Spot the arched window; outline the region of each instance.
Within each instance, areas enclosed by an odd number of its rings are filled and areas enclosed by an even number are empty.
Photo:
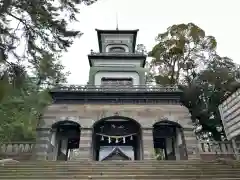
[[[106,52],[113,53],[122,53],[129,52],[129,49],[127,45],[123,44],[109,44],[108,46],[107,44],[106,51]]]

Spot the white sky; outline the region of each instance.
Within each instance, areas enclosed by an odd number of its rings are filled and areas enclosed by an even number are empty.
[[[68,52],[63,55],[62,61],[66,68],[71,73],[68,78],[68,83],[75,84],[85,84],[88,80],[88,75],[89,67],[87,55],[89,54],[91,49],[98,52],[97,35],[95,29],[116,29],[116,12],[118,15],[119,29],[139,29],[137,44],[144,44],[150,51],[155,43],[155,38],[158,33],[165,32],[168,27],[175,24],[192,22],[204,29],[207,35],[212,35],[217,39],[218,45],[218,53],[222,56],[227,56],[233,59],[235,62],[240,63],[240,56],[237,52],[240,39],[239,32],[240,34],[240,21],[238,17],[240,16],[240,0],[98,0],[98,2],[90,6],[81,6],[81,12],[78,17],[79,23],[74,24],[74,28],[78,29],[85,34],[75,42]]]

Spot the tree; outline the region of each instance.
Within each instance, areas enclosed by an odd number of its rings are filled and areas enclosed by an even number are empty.
[[[238,68],[231,59],[225,57],[221,57],[217,56],[217,57],[208,63],[206,68],[197,74],[195,78],[190,84],[181,86],[184,92],[183,100],[183,104],[187,107],[192,115],[193,122],[201,125],[201,130],[198,134],[203,138],[202,136],[208,132],[211,132],[211,136],[216,140],[221,140],[225,138],[225,133],[219,132],[217,127],[222,127],[221,119],[218,108],[218,105],[221,104],[226,97],[240,87],[236,79],[238,77],[237,73],[239,72]]]
[[[204,31],[200,28],[192,23],[184,24],[174,25],[168,28],[166,32],[158,35],[157,39],[158,43],[149,54],[153,59],[150,63],[152,67],[152,71],[149,76],[154,78],[158,84],[165,85],[178,85],[183,91],[182,103],[189,109],[196,127],[200,127],[201,131],[195,130],[201,139],[206,138],[212,137],[216,140],[221,140],[222,132],[218,132],[217,127],[222,126],[218,108],[218,106],[229,93],[233,92],[235,88],[239,86],[236,80],[239,67],[229,58],[217,55],[216,50],[217,42],[213,36],[206,36]]]
[[[154,68],[153,72],[158,74],[154,75],[156,82],[162,84],[167,84],[171,85],[174,84],[178,84],[185,80],[185,76],[189,77],[205,61],[210,58],[215,50],[217,44],[215,38],[212,36],[206,36],[204,30],[192,23],[187,24],[182,24],[174,25],[168,28],[166,32],[159,34],[156,39],[157,43],[153,48],[149,55],[154,58],[151,63],[153,68]]]
[[[145,45],[143,44],[137,44],[136,51],[136,52],[140,53],[147,54],[147,50]]]
[[[21,64],[24,72],[26,66],[22,64],[27,64],[37,76],[39,85],[45,81],[48,83],[54,81],[50,77],[54,76],[58,84],[61,79],[56,79],[59,75],[64,76],[61,71],[63,68],[58,60],[60,53],[70,47],[74,38],[81,36],[82,33],[78,30],[70,29],[68,25],[72,22],[77,21],[76,16],[79,12],[77,5],[83,3],[89,5],[96,1],[90,0],[58,0],[54,2],[50,0],[33,0],[29,1],[25,0],[21,1],[11,0],[5,0],[1,2],[0,11],[0,29],[1,33],[0,42],[0,59],[1,67],[11,69],[9,66],[15,66]],[[23,47],[20,50],[19,45]]]
[[[24,88],[18,89],[13,89],[11,88],[9,92],[1,99],[0,110],[0,142],[12,141],[16,141],[33,140],[35,137],[35,130],[37,121],[42,111],[51,101],[51,99],[47,91],[37,91],[38,87],[30,80],[29,81],[25,80],[24,84]]]
[[[59,60],[60,55],[72,45],[74,39],[83,35],[79,30],[70,29],[69,25],[73,22],[77,21],[76,16],[79,12],[77,5],[84,3],[88,6],[97,0],[58,0],[54,1],[50,0],[24,0],[20,1],[14,0],[2,0],[0,4],[0,69],[0,140],[16,140],[33,138],[34,130],[35,125],[43,109],[51,100],[48,95],[47,89],[65,81],[67,75],[63,70],[64,68]]]

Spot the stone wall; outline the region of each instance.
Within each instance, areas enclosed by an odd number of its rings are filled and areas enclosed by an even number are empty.
[[[195,150],[197,146],[195,135],[193,133],[193,128],[188,109],[178,104],[172,105],[104,105],[99,105],[87,104],[83,105],[71,104],[53,104],[46,109],[41,121],[39,125],[39,139],[37,145],[37,151],[38,159],[46,159],[46,155],[50,139],[50,135],[49,135],[52,124],[57,123],[55,122],[66,120],[70,120],[76,122],[80,124],[82,129],[81,136],[81,140],[79,151],[79,159],[87,159],[91,158],[91,150],[92,128],[94,124],[99,120],[103,118],[117,115],[126,117],[131,118],[135,120],[141,124],[143,132],[142,131],[143,139],[143,153],[144,159],[148,159],[153,158],[153,152],[152,129],[153,124],[160,121],[164,118],[167,118],[171,121],[179,123],[183,128],[185,136],[185,140],[187,145],[187,150],[190,159],[192,158],[196,158],[196,154]]]
[[[30,160],[35,158],[34,156],[34,152],[35,142],[9,142],[11,143],[6,143],[0,144],[0,159],[6,159],[8,158],[20,161]]]
[[[77,105],[57,104],[53,104],[47,108],[43,116],[43,118],[40,124],[40,128],[51,128],[52,124],[59,121],[64,120],[67,116],[73,121],[80,123],[82,128],[91,128],[95,122],[105,117],[113,116],[117,113],[119,116],[123,116],[131,118],[137,121],[144,127],[151,127],[156,122],[160,121],[163,117],[167,117],[170,120],[179,123],[182,127],[187,129],[192,128],[192,125],[189,112],[186,108],[180,105],[90,105],[92,104],[86,105]]]

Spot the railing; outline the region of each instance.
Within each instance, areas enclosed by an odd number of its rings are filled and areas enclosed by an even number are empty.
[[[96,55],[94,56],[114,56],[112,55],[116,56],[114,55],[121,56],[127,56],[125,55],[130,56],[147,56],[142,52],[137,52],[133,53],[129,52],[100,52],[102,53],[98,52],[91,52],[90,55],[92,56]]]
[[[230,141],[222,142],[212,142],[200,141],[199,144],[199,150],[200,154],[219,154],[217,155],[222,154],[234,154],[234,152],[232,144]]]
[[[198,149],[200,154],[211,154],[220,155],[229,154],[234,155],[234,152],[232,144],[230,141],[222,142],[211,142],[201,141],[200,140]],[[14,154],[29,153],[33,153],[34,147],[35,147],[35,143],[33,142],[8,142],[10,143],[6,143],[0,144],[0,154],[4,154],[9,155]],[[73,153],[78,153],[79,152],[75,152]],[[72,155],[73,152],[71,152]]]
[[[61,85],[57,87],[51,90],[54,91],[94,91],[98,91],[102,92],[106,91],[123,92],[125,91],[130,92],[138,91],[136,92],[182,92],[175,86],[169,86],[151,85],[145,85],[127,86],[104,86],[82,85]]]
[[[3,154],[11,154],[28,153],[32,153],[35,146],[35,143],[33,142],[8,142],[10,143],[6,143],[0,144],[0,153]]]

